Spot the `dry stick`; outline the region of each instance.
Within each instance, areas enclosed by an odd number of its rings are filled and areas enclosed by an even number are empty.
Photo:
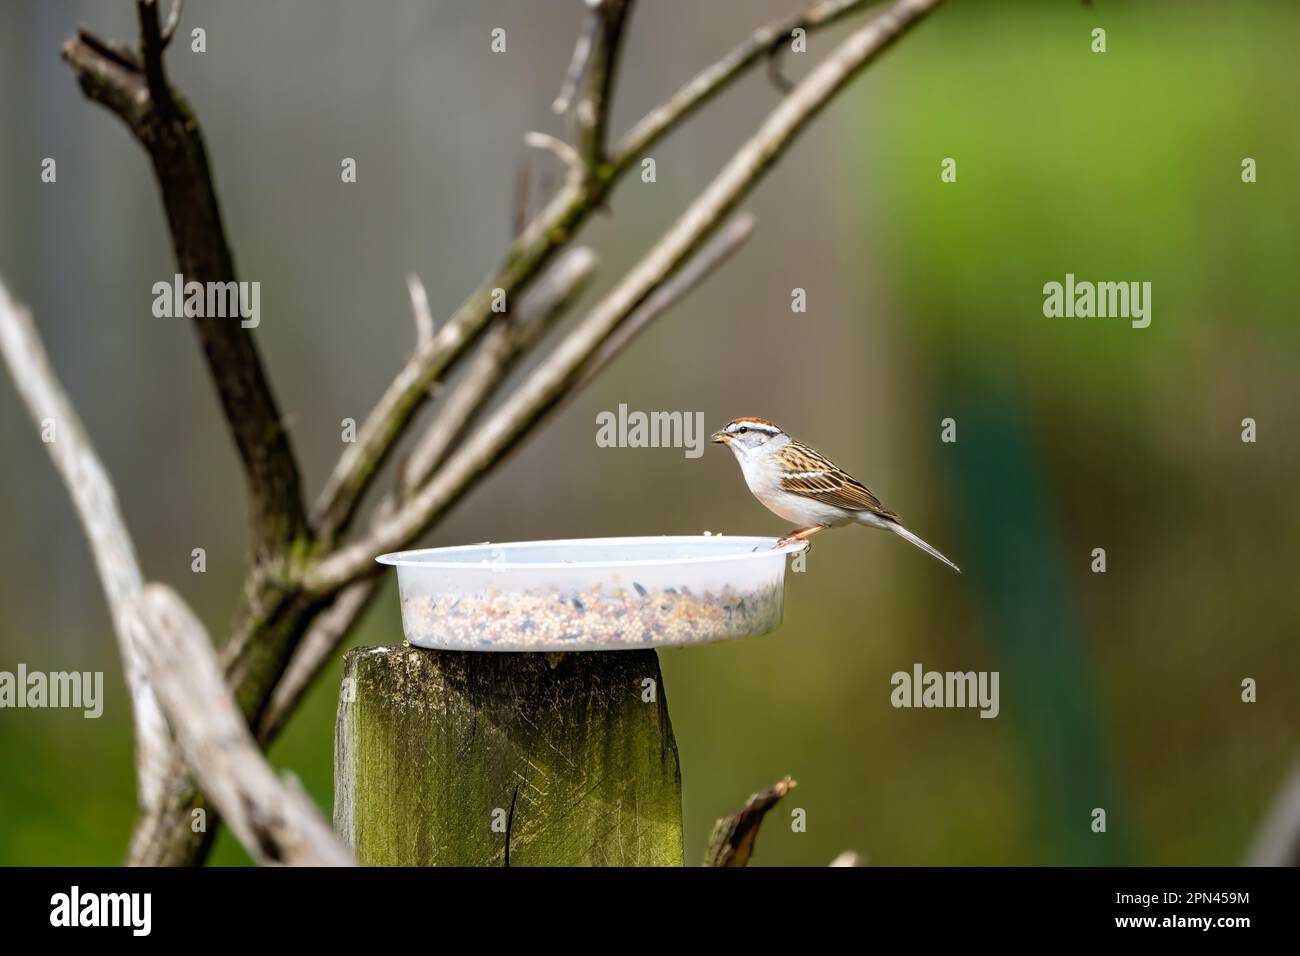
[[[583,0],[588,9],[577,38],[571,60],[559,93],[552,104],[552,111],[557,114],[563,114],[568,111],[576,93],[578,85],[586,73],[591,58],[592,44],[600,22],[598,6],[601,0]]]
[[[222,679],[206,631],[177,594],[162,585],[145,583],[110,480],[51,366],[28,313],[15,304],[0,283],[0,346],[19,392],[47,441],[50,453],[67,486],[87,534],[113,619],[133,704],[136,729],[138,777],[142,807],[147,815],[185,768],[179,764],[168,727],[172,727],[186,761],[252,855],[263,862],[324,864],[349,862],[350,857],[308,800],[282,785],[262,757]]]
[[[796,782],[788,776],[772,787],[752,795],[738,813],[718,820],[711,835],[705,861],[707,867],[745,867],[752,854],[757,833],[767,812],[796,786]]]
[[[162,56],[167,43],[159,19],[157,0],[137,0],[137,10],[141,28],[141,55],[152,107],[160,117],[167,118],[175,112],[175,104],[165,76]]]
[[[517,316],[506,316],[490,330],[474,359],[416,445],[401,471],[398,488],[381,502],[376,515],[388,516],[398,508],[403,497],[427,478],[453,442],[458,439],[501,382],[534,341],[554,324],[589,283],[595,268],[595,255],[588,247],[576,247],[563,254],[522,299]],[[370,577],[343,588],[326,610],[313,620],[271,695],[271,699],[258,724],[258,738],[266,742],[274,738],[301,698],[375,595],[380,579]]]
[[[169,45],[173,38],[179,25],[183,12],[184,0],[173,0],[169,15],[166,23],[162,30],[161,38],[164,48]]]
[[[777,45],[788,41],[792,30],[800,27],[812,33],[878,0],[824,0],[802,12],[771,23],[755,31],[735,49],[690,80],[668,100],[645,116],[614,148],[605,173],[595,177],[570,178],[512,244],[502,265],[472,293],[441,329],[435,342],[413,354],[359,428],[357,440],[344,450],[315,506],[315,523],[322,538],[331,540],[347,527],[366,488],[425,399],[433,382],[462,356],[490,320],[492,289],[502,289],[508,298],[521,291],[599,206],[618,179],[643,153],[734,82]]]
[[[202,625],[173,590],[157,583],[145,586],[144,609],[151,625],[151,640],[142,641],[142,650],[154,680],[154,687],[170,719],[185,758],[202,787],[251,856],[261,864],[306,865],[353,865],[355,861],[308,798],[300,791],[281,782],[266,761],[248,729],[246,721],[229,692]]]
[[[613,164],[616,175],[638,160],[647,149],[720,93],[752,66],[770,55],[781,45],[789,41],[793,30],[802,29],[811,32],[831,25],[843,17],[872,5],[880,0],[824,0],[801,12],[767,24],[757,29],[741,44],[721,59],[697,75],[661,105],[649,113],[621,138],[614,152]]]
[[[135,736],[138,799],[143,812],[156,805],[176,759],[167,725],[147,677],[134,637],[136,626],[134,608],[144,586],[132,541],[122,520],[113,487],[89,441],[80,420],[54,374],[29,313],[11,299],[6,288],[0,282],[0,346],[18,392],[47,443],[49,452],[68,489],[88,538],[113,621],[127,686],[132,700]]]
[[[605,160],[607,132],[618,59],[625,26],[632,7],[632,0],[599,0],[594,9],[596,20],[589,62],[586,69],[586,90],[575,111],[576,115],[579,151],[590,170],[599,175],[599,168]]]
[[[572,333],[554,349],[497,411],[460,447],[433,479],[411,498],[402,510],[358,542],[338,549],[304,574],[304,587],[309,593],[327,596],[359,576],[370,573],[374,555],[402,548],[469,489],[474,481],[501,459],[530,428],[570,390],[586,362],[617,327],[702,244],[747,194],[805,126],[852,77],[941,2],[937,0],[898,0],[871,22],[849,36],[796,86],[725,166],[709,186],[625,278],[600,301]]]
[[[239,701],[253,711],[263,703],[278,669],[282,647],[302,632],[294,632],[295,558],[307,553],[310,540],[296,459],[252,336],[235,318],[209,316],[192,319],[228,426],[240,455],[249,489],[252,556],[230,640],[223,646]],[[139,54],[81,31],[61,49],[85,95],[116,114],[149,154],[162,196],[179,272],[189,281],[220,283],[226,289],[235,281],[235,271],[199,125],[190,107],[167,85],[161,57],[168,30],[159,27],[157,3],[138,0],[142,50]],[[190,861],[203,852],[213,830],[195,833],[188,812],[200,804],[180,780],[136,823],[128,861],[154,864]]]

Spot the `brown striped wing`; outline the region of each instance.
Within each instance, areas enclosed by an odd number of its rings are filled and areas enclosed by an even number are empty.
[[[793,441],[779,453],[791,473],[781,480],[783,490],[850,510],[871,512],[885,518],[897,518],[896,514],[886,509],[865,485],[809,447]]]

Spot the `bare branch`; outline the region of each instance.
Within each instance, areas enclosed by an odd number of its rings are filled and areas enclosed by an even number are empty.
[[[583,388],[647,326],[657,317],[668,310],[737,252],[753,233],[755,219],[750,213],[741,213],[732,219],[689,260],[660,286],[607,337],[585,362],[572,388],[576,392]]]
[[[263,760],[221,678],[206,631],[176,594],[162,585],[145,584],[112,484],[50,364],[29,315],[14,303],[0,283],[0,347],[19,392],[41,432],[72,497],[88,537],[112,615],[134,709],[141,806],[147,818],[181,772],[167,724],[180,740],[182,753],[252,854],[270,862],[347,862],[348,856],[308,801],[283,789]]]
[[[164,48],[170,44],[179,26],[184,6],[184,0],[173,0],[169,15],[165,25],[162,30],[162,44]]]
[[[504,317],[487,334],[472,363],[420,439],[403,467],[399,488],[403,497],[427,480],[448,449],[463,433],[516,361],[559,317],[586,287],[595,272],[596,256],[588,247],[576,247],[564,254],[523,298],[516,315]]]
[[[138,795],[142,810],[155,803],[175,757],[166,723],[150,685],[135,641],[136,621],[133,609],[142,592],[143,580],[132,542],[122,518],[113,487],[50,363],[28,312],[11,299],[7,290],[0,282],[0,347],[19,393],[47,445],[50,454],[69,491],[88,538],[113,621],[134,716]]]
[[[234,283],[235,271],[201,133],[193,113],[166,84],[162,71],[162,43],[155,0],[137,0],[141,19],[144,76],[110,46],[84,32],[65,43],[61,55],[72,66],[84,94],[118,115],[150,154],[166,211],[178,270],[186,281]],[[306,534],[306,519],[301,499],[299,473],[284,425],[250,332],[241,327],[241,319],[211,316],[192,319],[230,430],[242,459],[250,490],[254,555],[263,560],[282,554],[289,542]]]
[[[400,502],[431,475],[451,445],[459,439],[508,373],[537,338],[550,328],[588,284],[595,270],[595,254],[582,246],[568,250],[523,298],[517,314],[503,317],[488,333],[470,365],[420,439],[402,468],[398,488],[379,504],[375,521],[387,521],[400,507]],[[349,584],[336,595],[332,604],[313,621],[276,686],[270,702],[259,723],[258,736],[263,742],[273,738],[375,595],[378,579],[372,577]]]
[[[137,0],[137,9],[141,30],[141,56],[152,106],[159,116],[166,117],[175,112],[175,104],[166,80],[162,56],[166,44],[160,24],[157,0]]]
[[[355,862],[314,806],[301,792],[280,782],[262,755],[226,687],[204,629],[177,594],[162,584],[148,584],[142,606],[149,632],[140,645],[157,693],[173,727],[186,760],[204,789],[249,853],[258,863],[292,865],[348,865]]]
[[[576,110],[579,150],[590,170],[598,170],[605,161],[606,142],[616,71],[625,26],[632,7],[632,0],[597,0],[594,11],[596,19],[586,72],[586,91]]]
[[[742,44],[697,75],[660,106],[653,110],[623,136],[613,151],[612,163],[617,173],[635,162],[656,142],[724,90],[754,64],[767,57],[782,44],[789,41],[793,30],[799,27],[810,32],[830,25],[847,15],[865,8],[878,0],[822,0],[802,12],[759,28]]]
[[[551,135],[531,130],[523,136],[525,144],[531,147],[547,150],[557,156],[566,168],[571,187],[579,185],[585,174],[583,159],[571,145]]]
[[[317,595],[331,593],[353,579],[374,572],[371,563],[377,554],[402,548],[466,491],[474,481],[503,457],[526,432],[569,391],[587,360],[628,316],[691,257],[755,185],[811,119],[863,68],[942,1],[938,0],[898,0],[867,25],[852,34],[812,70],[776,108],[665,235],[477,431],[457,451],[434,478],[415,495],[398,514],[359,542],[337,550],[305,573],[306,590]]]
[[[781,781],[766,790],[753,794],[738,813],[718,820],[714,827],[704,865],[712,867],[745,867],[752,854],[757,833],[766,814],[774,806],[796,786],[796,782],[788,776]]]
[[[575,48],[559,94],[552,104],[552,111],[557,114],[563,114],[568,111],[577,92],[578,85],[586,73],[590,62],[593,43],[600,22],[599,7],[602,0],[584,0],[584,4],[588,9],[575,44]]]

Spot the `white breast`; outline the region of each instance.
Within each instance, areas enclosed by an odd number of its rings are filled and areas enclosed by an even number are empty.
[[[753,461],[746,457],[738,456],[744,477],[750,490],[759,501],[772,512],[802,528],[817,525],[836,526],[852,521],[855,513],[786,491],[781,487],[780,472],[769,464]]]

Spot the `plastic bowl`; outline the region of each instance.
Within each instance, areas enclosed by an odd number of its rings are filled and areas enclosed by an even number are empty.
[[[376,561],[397,567],[404,634],[413,645],[427,648],[484,651],[586,651],[670,647],[754,636],[770,631],[781,622],[786,555],[803,549],[802,542],[776,549],[774,537],[662,536],[501,543],[398,552],[380,556]]]

